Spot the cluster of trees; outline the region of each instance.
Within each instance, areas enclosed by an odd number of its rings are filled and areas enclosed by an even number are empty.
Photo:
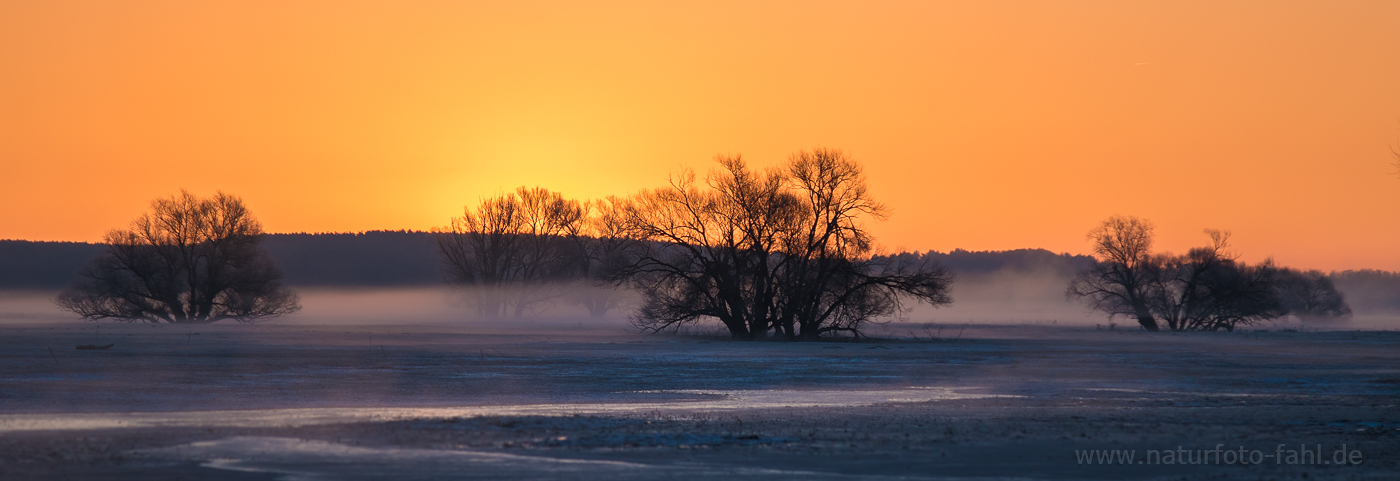
[[[280,272],[259,245],[263,233],[262,228],[239,198],[221,193],[202,199],[183,190],[180,195],[154,201],[151,212],[136,219],[128,229],[113,230],[104,237],[108,248],[81,271],[77,279],[58,295],[57,304],[88,319],[114,318],[119,320],[180,323],[205,323],[228,319],[243,322],[294,312],[300,308],[296,294],[282,286]]]
[[[691,171],[673,178],[668,187],[644,191],[620,203],[619,222],[627,238],[635,240],[632,260],[610,278],[630,280],[645,298],[634,319],[643,327],[657,331],[702,319],[718,319],[735,338],[760,338],[772,335],[787,339],[815,339],[830,332],[860,336],[861,325],[875,318],[899,313],[906,298],[938,306],[950,303],[951,275],[936,263],[870,256],[873,240],[862,224],[868,218],[884,218],[886,209],[870,197],[860,165],[839,150],[820,149],[794,153],[781,168],[760,172],[750,169],[740,157],[719,157],[720,168],[709,175],[702,189]]]
[[[643,299],[632,319],[640,327],[657,332],[704,320],[717,320],[737,339],[813,339],[838,332],[858,336],[863,322],[900,312],[905,298],[941,305],[949,303],[950,274],[936,264],[925,260],[871,256],[872,240],[862,223],[868,218],[884,218],[885,208],[870,198],[859,164],[840,151],[820,149],[793,154],[781,168],[760,172],[748,167],[741,157],[719,157],[719,167],[701,183],[691,171],[682,172],[665,187],[643,191],[631,197],[579,203],[547,190],[524,188],[483,201],[439,233],[438,245],[453,281],[482,288],[480,308],[484,315],[505,315],[509,307],[518,316],[532,305],[552,298],[560,281],[580,280],[604,287],[574,299],[598,315],[616,304],[614,286],[631,286]]]
[[[622,297],[616,288],[602,284],[604,268],[617,254],[621,242],[614,226],[609,223],[613,200],[579,202],[542,188],[522,188],[484,200],[474,209],[465,209],[463,216],[451,219],[450,227],[436,231],[437,246],[443,260],[449,281],[477,287],[475,294],[479,313],[487,317],[521,316],[535,308],[563,297],[588,309],[591,315],[599,318],[618,305]]]
[[[1069,296],[1083,298],[1092,308],[1107,313],[1111,317],[1122,316],[1136,319],[1143,329],[1155,332],[1164,326],[1173,331],[1203,331],[1228,330],[1291,314],[1304,319],[1348,317],[1352,312],[1328,277],[1317,271],[1302,272],[1274,266],[1270,260],[1252,265],[1239,260],[1239,256],[1228,251],[1229,232],[1207,229],[1211,243],[1179,255],[1152,253],[1153,225],[1139,218],[1114,216],[1089,233],[1099,263],[1079,273],[1066,290]]]
[[[702,182],[689,170],[672,177],[668,185],[629,196],[581,202],[542,188],[522,188],[481,201],[432,237],[450,282],[476,287],[478,312],[485,317],[519,317],[560,299],[584,307],[596,317],[619,307],[626,287],[641,297],[631,320],[642,329],[661,331],[703,321],[719,321],[735,339],[812,339],[835,335],[859,336],[865,323],[903,312],[909,301],[948,305],[952,276],[938,260],[986,264],[974,253],[873,255],[873,240],[863,223],[887,216],[886,208],[870,196],[860,165],[838,149],[794,152],[780,167],[760,171],[749,167],[740,156],[722,156]],[[58,304],[88,319],[110,318],[156,322],[199,323],[230,319],[244,323],[297,311],[300,306],[261,243],[264,231],[239,198],[221,193],[203,199],[182,191],[180,195],[153,201],[151,212],[106,236],[106,249],[59,295]],[[1112,316],[1134,317],[1145,330],[1227,330],[1290,314],[1306,320],[1344,318],[1352,312],[1327,275],[1275,267],[1271,261],[1248,265],[1228,250],[1229,232],[1207,230],[1211,243],[1178,256],[1152,252],[1153,225],[1133,217],[1112,217],[1089,233],[1097,260],[1025,254],[1027,261],[1086,266],[1070,283],[1067,293]]]
[[[692,171],[681,172],[665,187],[643,191],[629,197],[580,202],[542,188],[523,188],[487,199],[433,234],[449,281],[477,287],[479,313],[489,317],[520,316],[546,303],[562,299],[584,306],[597,317],[619,306],[621,287],[631,287],[642,299],[632,318],[639,327],[657,331],[715,319],[737,339],[814,339],[827,335],[860,335],[863,323],[903,311],[908,299],[946,305],[953,276],[926,256],[871,256],[873,241],[863,222],[886,217],[886,209],[870,197],[860,165],[841,151],[821,149],[793,154],[782,167],[763,171],[752,169],[739,157],[720,157],[718,168],[700,182]],[[109,232],[106,249],[59,295],[58,304],[88,319],[110,318],[156,322],[199,323],[230,319],[245,323],[298,310],[297,296],[282,285],[282,275],[260,244],[264,232],[239,198],[220,193],[205,199],[186,193],[153,202],[151,210],[126,229]]]

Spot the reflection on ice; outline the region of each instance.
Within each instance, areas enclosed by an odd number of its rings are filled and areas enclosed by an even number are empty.
[[[669,392],[715,397],[715,400],[687,403],[693,409],[702,410],[789,407],[844,406],[910,402],[923,402],[939,400],[996,397],[1000,395],[966,393],[957,390],[972,390],[972,388],[910,387],[901,389],[869,390],[674,390]]]
[[[382,479],[405,480],[428,479],[607,479],[618,481],[650,479],[733,480],[736,476],[745,479],[799,480],[824,479],[888,479],[880,476],[854,476],[806,471],[762,469],[692,463],[655,465],[595,459],[573,459],[476,451],[361,447],[327,442],[269,437],[236,437],[151,450],[144,453],[158,457],[203,461],[203,466],[237,471],[281,474],[280,479],[292,481]]]
[[[900,389],[868,390],[681,390],[660,392],[684,395],[691,400],[664,402],[537,404],[455,407],[296,408],[284,409],[131,413],[0,414],[0,432],[47,430],[75,430],[144,427],[275,427],[358,422],[374,422],[480,416],[559,416],[578,414],[632,413],[656,411],[669,412],[686,412],[793,407],[828,407],[1001,397],[1006,395],[968,393],[975,388],[912,387]]]

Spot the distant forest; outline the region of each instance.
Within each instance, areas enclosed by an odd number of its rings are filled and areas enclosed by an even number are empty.
[[[415,286],[442,284],[437,251],[431,233],[407,231],[372,231],[358,234],[266,234],[261,243],[284,274],[284,281],[290,286],[367,287]],[[0,289],[58,289],[63,287],[104,248],[102,244],[0,240]]]
[[[263,245],[283,272],[288,285],[296,287],[400,287],[442,285],[445,279],[432,233],[418,231],[371,231],[362,233],[304,234],[266,234]],[[0,289],[61,289],[84,266],[104,248],[104,244],[0,240]],[[925,257],[938,262],[959,277],[970,279],[998,272],[1052,275],[1068,278],[1096,261],[1087,255],[1058,254],[1042,249],[1022,249],[1003,251],[968,251],[959,249],[949,252],[902,253],[898,255]],[[1400,310],[1400,273],[1374,270],[1333,272],[1330,277],[1355,309],[1362,310]]]
[[[262,243],[284,274],[288,285],[306,287],[317,286],[338,287],[362,286],[369,287],[416,286],[444,284],[444,279],[432,233],[418,231],[372,231],[358,234],[266,234]],[[103,248],[103,244],[0,240],[0,289],[60,289]],[[1068,276],[1094,262],[1091,256],[1058,254],[1042,249],[1020,249],[1011,251],[975,252],[956,250],[949,253],[931,252],[911,255],[926,256],[957,273],[968,274],[988,273],[1005,269],[1016,271],[1050,271]]]

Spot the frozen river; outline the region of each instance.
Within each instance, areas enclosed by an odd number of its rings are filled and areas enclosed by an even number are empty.
[[[827,343],[733,342],[712,338],[639,335],[615,326],[539,322],[515,326],[294,324],[179,326],[58,323],[0,325],[0,452],[0,473],[33,478],[49,472],[89,478],[160,475],[243,479],[587,479],[601,477],[620,479],[856,479],[973,477],[1120,478],[1222,474],[1214,468],[1085,469],[1074,464],[1070,448],[1112,445],[1141,447],[1217,440],[1264,445],[1298,440],[1363,445],[1380,465],[1400,451],[1396,403],[1400,390],[1400,332],[1261,332],[1180,335],[1041,326],[976,326],[940,334],[938,340]],[[80,344],[115,345],[110,350],[75,350]],[[1031,453],[1008,462],[995,460],[1010,453]]]

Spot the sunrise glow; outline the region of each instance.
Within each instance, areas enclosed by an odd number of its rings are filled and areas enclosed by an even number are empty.
[[[892,208],[892,218],[872,228],[886,250],[1047,248],[1059,252],[1088,253],[1085,232],[1110,214],[1136,215],[1156,222],[1162,249],[1180,251],[1205,241],[1204,227],[1232,230],[1235,247],[1251,261],[1271,256],[1280,264],[1328,270],[1374,268],[1400,271],[1400,186],[1393,150],[1400,147],[1400,5],[1392,1],[1314,2],[467,2],[99,2],[7,1],[0,8],[0,239],[95,241],[145,211],[150,200],[188,189],[201,195],[220,190],[242,196],[270,232],[430,230],[483,197],[523,186],[543,186],[583,200],[656,186],[682,167],[708,171],[716,154],[741,154],[757,165],[774,165],[799,148],[839,147],[864,163],[873,194]]]

